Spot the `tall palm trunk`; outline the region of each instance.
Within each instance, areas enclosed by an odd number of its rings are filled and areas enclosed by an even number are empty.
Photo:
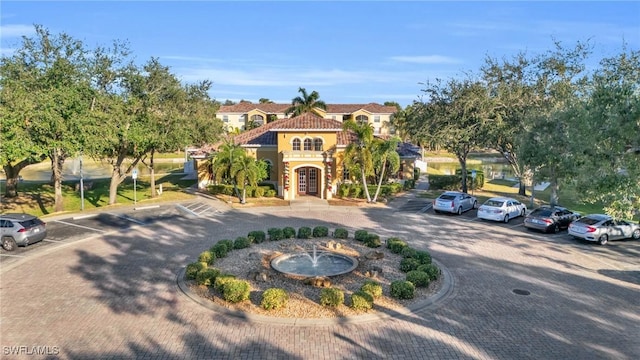
[[[381,173],[379,177],[379,181],[378,182],[376,191],[372,200],[373,203],[376,203],[378,195],[379,195],[384,177],[384,176],[386,169],[386,159],[384,159]]]
[[[369,193],[367,184],[366,180],[366,176],[365,172],[364,167],[361,167],[361,171],[362,183],[367,200],[368,203],[371,203],[371,197]]]

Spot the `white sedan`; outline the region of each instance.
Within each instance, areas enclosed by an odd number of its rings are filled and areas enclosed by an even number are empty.
[[[511,219],[520,216],[524,216],[526,213],[526,206],[517,200],[512,198],[502,197],[495,197],[487,200],[484,204],[480,206],[477,212],[477,217],[481,219],[497,221],[502,221],[506,223]]]

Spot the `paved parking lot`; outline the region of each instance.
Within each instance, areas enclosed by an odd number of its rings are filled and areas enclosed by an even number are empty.
[[[186,203],[191,212],[174,206],[86,219],[58,219],[48,222],[52,242],[21,250],[21,258],[0,257],[0,318],[1,350],[6,358],[70,358],[261,359],[268,358],[321,359],[635,359],[640,358],[640,302],[640,241],[611,242],[606,246],[577,242],[564,233],[550,235],[525,230],[518,218],[507,224],[477,221],[472,211],[459,216],[381,208],[279,209],[275,211],[256,210],[207,212],[202,214]],[[406,239],[414,248],[427,249],[452,275],[453,293],[428,312],[365,324],[336,323],[328,326],[289,326],[259,323],[221,314],[195,303],[177,290],[176,275],[217,239],[246,235],[248,231],[273,227],[320,225],[375,232],[384,237],[396,236]]]

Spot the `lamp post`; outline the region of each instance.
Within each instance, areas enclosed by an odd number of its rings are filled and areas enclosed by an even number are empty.
[[[82,151],[80,154],[79,161],[79,166],[80,182],[80,186],[81,204],[81,211],[84,211],[84,192],[83,173],[83,166]]]

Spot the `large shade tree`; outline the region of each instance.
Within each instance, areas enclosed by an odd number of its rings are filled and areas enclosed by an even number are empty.
[[[313,113],[319,116],[323,115],[316,109],[318,108],[326,110],[326,105],[324,101],[320,100],[320,96],[317,91],[313,91],[308,94],[305,88],[300,87],[298,91],[301,95],[296,97],[292,99],[292,105],[285,110],[285,115],[297,116],[307,112]]]
[[[467,192],[467,158],[471,150],[485,146],[487,138],[487,123],[492,121],[491,116],[493,106],[486,87],[483,83],[470,78],[460,79],[451,79],[445,82],[439,79],[432,83],[426,83],[423,91],[427,97],[420,102],[414,102],[413,108],[408,114],[408,130],[412,138],[440,146],[456,156],[461,168],[461,187],[463,192]]]
[[[88,116],[93,92],[88,72],[87,51],[81,42],[64,33],[53,35],[43,27],[36,24],[35,29],[36,34],[33,38],[24,37],[20,48],[10,58],[3,58],[2,66],[3,78],[3,110],[7,115],[7,125],[16,127],[2,140],[9,140],[2,145],[8,150],[2,156],[5,170],[11,179],[8,184],[9,195],[15,195],[15,189],[9,190],[14,184],[19,170],[32,163],[42,159],[44,154],[50,159],[54,189],[55,211],[64,210],[62,192],[62,168],[66,159],[79,151],[85,141],[93,141],[93,123]],[[14,136],[18,134],[27,135],[29,140],[18,140]],[[21,143],[27,146],[19,151],[14,147]]]
[[[580,136],[572,136],[571,140],[581,169],[577,181],[579,192],[586,201],[603,203],[605,211],[615,216],[630,219],[637,215],[640,208],[640,51],[625,49],[617,55],[603,59],[599,67],[590,80],[582,119],[572,131],[579,132]]]

